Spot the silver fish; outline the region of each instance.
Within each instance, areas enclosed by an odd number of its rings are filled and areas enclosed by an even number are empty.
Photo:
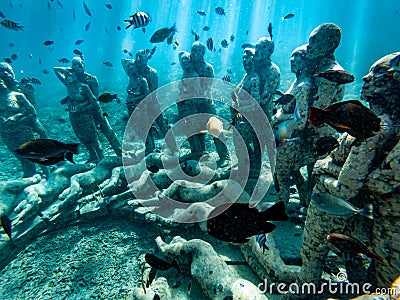
[[[323,211],[329,214],[340,216],[351,216],[358,213],[370,219],[373,219],[373,209],[372,204],[368,204],[362,209],[358,208],[349,202],[339,197],[333,195],[329,193],[315,193],[312,197],[312,203],[317,207]]]

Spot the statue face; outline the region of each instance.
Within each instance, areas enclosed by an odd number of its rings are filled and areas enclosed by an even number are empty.
[[[85,67],[83,61],[78,59],[73,59],[71,66],[72,71],[79,75],[84,74]]]
[[[244,54],[243,52],[242,60],[244,68],[246,71],[251,69],[254,65],[254,52],[253,52],[249,49],[245,49]]]
[[[272,40],[270,38],[266,37],[262,37],[256,42],[254,59],[257,61],[261,61],[264,60],[269,59],[272,54],[274,50],[274,44]]]
[[[148,60],[148,55],[143,50],[139,50],[136,54],[136,60],[135,60],[138,67],[143,67],[147,66]]]
[[[190,59],[195,63],[197,63],[203,61],[205,53],[205,46],[200,43],[196,42],[192,46],[191,50]]]
[[[293,73],[297,73],[302,69],[306,67],[305,59],[306,51],[304,50],[302,51],[297,51],[293,53],[291,59],[290,58],[291,68],[291,72]]]
[[[9,64],[5,63],[1,63],[0,66],[0,79],[4,80],[5,84],[10,84],[14,82],[15,76],[14,72],[12,68]]]

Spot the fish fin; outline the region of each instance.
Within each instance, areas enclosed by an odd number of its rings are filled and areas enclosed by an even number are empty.
[[[144,33],[146,33],[146,30],[144,26],[142,29],[143,34]]]
[[[360,212],[360,214],[370,219],[374,219],[373,216],[373,205],[371,204],[369,204],[365,206]]]
[[[319,126],[325,123],[324,113],[325,113],[324,111],[318,108],[314,107],[309,107],[309,112],[308,110],[309,118],[309,122],[314,126]]]
[[[72,163],[75,164],[75,162],[73,160],[73,153],[71,152],[66,152],[65,154],[65,158]]]
[[[268,222],[266,222],[262,224],[261,229],[262,233],[269,233],[273,231],[276,227],[276,225]]]
[[[266,219],[270,221],[287,221],[289,218],[285,210],[285,203],[282,201],[280,201],[275,204],[263,212],[262,211],[263,216]]]
[[[232,134],[234,132],[227,130],[222,130],[223,134],[224,133]]]
[[[170,29],[174,31],[172,32],[178,32],[177,28],[176,27],[176,21],[174,24]]]

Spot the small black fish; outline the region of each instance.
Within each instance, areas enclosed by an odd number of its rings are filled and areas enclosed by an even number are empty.
[[[18,59],[18,55],[16,54],[12,54],[11,57],[11,59],[15,61],[16,60]]]
[[[249,48],[255,48],[255,45],[250,44],[248,43],[244,43],[246,44],[242,44],[241,47],[242,49]]]
[[[218,15],[222,15],[226,16],[224,9],[221,7],[217,7],[216,6],[215,11]]]
[[[170,65],[172,66],[178,64],[176,62],[172,62]]]
[[[112,5],[107,3],[107,4],[104,5],[109,9],[112,9]]]
[[[273,224],[266,221],[285,221],[289,219],[285,211],[285,206],[284,202],[278,202],[266,210],[267,211],[260,212],[255,208],[250,208],[248,204],[236,203],[231,204],[229,203],[220,205],[210,212],[207,222],[207,232],[214,237],[223,241],[237,243],[246,243],[250,237],[258,234],[271,232],[277,227]]]
[[[325,136],[321,138],[316,142],[316,152],[317,156],[322,156],[328,154],[332,151],[339,146],[337,139],[332,136]]]
[[[47,40],[42,43],[46,46],[54,45],[54,41],[50,40]]]
[[[8,44],[10,48],[14,47],[15,45],[15,43],[13,42],[9,42],[9,44]]]
[[[0,11],[0,16],[1,18],[5,18],[6,17],[3,12]]]
[[[43,74],[49,74],[50,72],[48,69],[44,69],[42,70]]]
[[[206,44],[208,49],[211,51],[212,51],[214,46],[213,41],[213,40],[210,36],[207,40]]]
[[[85,41],[81,39],[80,40],[76,40],[75,43],[75,45],[79,45],[83,43]]]
[[[73,11],[73,20],[76,20],[76,14],[74,8]]]
[[[328,80],[335,83],[340,84],[345,84],[353,82],[355,78],[354,77],[353,75],[345,71],[341,70],[327,70],[329,71],[322,72],[318,72],[313,75],[315,77],[320,77]]]
[[[83,57],[83,53],[77,49],[75,49],[74,48],[73,53],[80,56],[81,57]]]
[[[283,95],[279,98],[276,100],[274,100],[275,105],[282,104],[280,105],[285,105],[292,101],[294,98],[294,96],[290,94],[285,94]]]
[[[233,42],[234,42],[235,38],[236,37],[232,34],[230,37],[230,41]]]
[[[221,46],[224,48],[228,48],[228,44],[229,45],[226,39],[225,39],[221,41]]]
[[[33,86],[27,83],[25,84],[24,84],[20,87],[23,88],[25,90],[31,92],[32,94],[35,90]]]
[[[113,67],[113,64],[111,62],[107,61],[106,61],[102,63],[104,64],[103,65],[107,66],[108,67]]]
[[[9,238],[11,242],[12,240],[12,222],[9,218],[8,216],[4,215],[1,218],[1,223],[2,227]]]
[[[202,16],[206,16],[206,13],[205,12],[200,10],[196,10],[196,14],[197,13]]]
[[[117,26],[117,30],[120,31],[122,29],[121,26]]]
[[[145,256],[145,260],[151,267],[156,269],[158,270],[165,271],[173,267],[177,269],[178,270],[180,270],[179,266],[176,261],[177,260],[173,260],[173,262],[168,262],[161,258],[155,255],[150,253],[146,253]]]
[[[309,108],[309,120],[312,126],[319,126],[325,123],[332,127],[340,133],[346,132],[358,139],[365,139],[374,136],[380,129],[381,119],[376,116],[374,112],[366,107],[360,102],[356,100],[348,100],[350,101],[345,101],[334,104],[322,110],[318,108],[312,107]]]
[[[32,140],[23,144],[17,149],[13,151],[16,155],[26,158],[36,163],[44,165],[49,165],[49,163],[56,163],[55,161],[59,160],[62,155],[63,159],[62,160],[66,159],[73,163],[73,154],[78,154],[79,143],[71,144],[65,144],[65,143],[50,139],[39,139],[35,140]]]
[[[70,61],[70,60],[66,58],[65,58],[58,59],[58,62],[63,63],[69,63]]]
[[[11,60],[11,58],[3,58],[4,60],[5,61],[10,64],[14,61]]]
[[[248,35],[249,34],[249,30],[246,30],[246,35]]]
[[[147,170],[148,170],[152,173],[157,173],[159,171],[159,167],[155,165],[150,165],[152,166],[147,166]]]
[[[63,7],[62,3],[58,0],[57,1],[58,6],[59,5],[62,10],[63,8]]]
[[[38,59],[38,63],[41,64],[42,64],[42,61],[40,57]]]
[[[85,12],[91,17],[92,16],[91,12],[89,8],[83,0],[83,4]]]
[[[85,27],[85,31],[88,31],[90,28],[91,22],[88,22]]]
[[[106,112],[102,112],[104,113],[102,114],[104,117],[108,117],[110,115]]]
[[[270,36],[271,40],[272,40],[273,37],[272,32],[272,23],[269,23],[268,28],[268,32]]]
[[[205,31],[209,31],[210,29],[210,27],[206,26],[204,26],[203,29]]]
[[[24,26],[22,26],[17,23],[7,19],[5,19],[1,21],[0,24],[7,28],[11,30],[18,31],[23,31]]]
[[[290,13],[290,14],[285,15],[287,16],[282,17],[282,20],[285,20],[290,19],[294,17],[294,14]]]
[[[30,79],[25,77],[23,77],[20,81],[21,84],[26,84],[30,82]]]
[[[113,94],[113,95],[109,93],[104,93],[100,95],[97,100],[102,103],[108,103],[115,99],[116,100],[118,99],[119,101],[118,96],[118,94]]]

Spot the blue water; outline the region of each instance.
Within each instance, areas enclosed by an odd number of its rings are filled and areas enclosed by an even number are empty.
[[[400,50],[400,0],[303,0],[270,1],[266,0],[240,1],[157,0],[145,1],[85,0],[92,13],[92,18],[85,13],[82,0],[60,0],[63,8],[54,0],[29,1],[1,0],[0,10],[7,18],[24,26],[26,30],[17,32],[0,26],[0,59],[11,56],[14,52],[20,57],[12,64],[19,79],[25,76],[38,77],[44,84],[36,88],[39,107],[41,103],[59,105],[59,94],[65,94],[65,89],[56,78],[52,70],[53,66],[63,65],[56,61],[62,57],[73,58],[73,49],[78,49],[84,53],[87,71],[98,77],[101,91],[114,91],[124,93],[128,79],[121,66],[120,59],[129,56],[121,51],[126,49],[134,54],[136,50],[155,46],[149,42],[151,35],[159,28],[172,26],[175,22],[179,32],[175,36],[181,43],[176,51],[165,42],[156,44],[157,50],[149,64],[158,70],[161,85],[180,79],[181,73],[179,63],[171,67],[171,62],[178,62],[177,55],[179,50],[189,50],[194,39],[191,29],[198,33],[201,41],[205,43],[208,37],[212,37],[217,47],[216,53],[207,51],[206,60],[214,65],[216,77],[221,78],[231,68],[233,83],[237,83],[244,73],[241,62],[242,43],[255,43],[259,37],[267,35],[268,22],[272,22],[275,50],[272,59],[280,67],[282,75],[281,90],[285,90],[294,76],[290,71],[289,61],[292,50],[308,41],[308,37],[313,28],[324,22],[334,22],[342,28],[342,41],[336,52],[336,58],[345,69],[356,76],[356,82],[348,86],[348,93],[359,95],[360,83],[372,63],[386,54]],[[145,34],[139,29],[125,29],[124,20],[137,11],[147,12],[152,18]],[[218,52],[220,41],[227,38],[229,47]],[[214,10],[218,6],[225,8],[226,16],[217,15]],[[292,12],[295,18],[285,20],[280,18]],[[42,44],[46,40],[53,40],[55,44],[49,47]],[[103,61],[109,61],[115,66],[111,68],[103,65]],[[80,45],[75,47],[74,42],[79,39],[86,40]],[[194,11],[203,10],[207,15],[202,17]],[[89,31],[85,31],[85,24],[92,22]],[[207,33],[201,29],[206,25],[211,28]],[[232,43],[228,40],[233,33],[236,40]],[[42,73],[43,69],[50,69],[50,74],[46,75]],[[15,47],[9,47],[9,42],[15,42]],[[111,10],[106,7],[106,3],[113,5]],[[121,32],[116,29],[117,25],[122,27]],[[77,19],[73,21],[73,9]],[[42,64],[37,63],[40,57]]]

